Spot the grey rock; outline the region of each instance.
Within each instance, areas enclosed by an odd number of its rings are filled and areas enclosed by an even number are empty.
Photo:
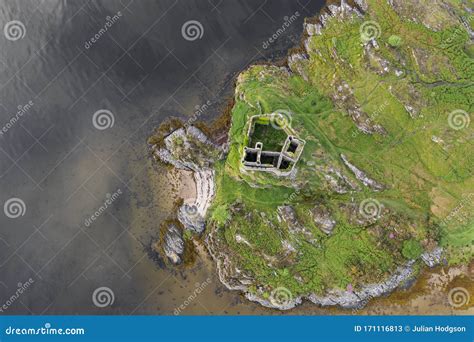
[[[306,32],[309,36],[320,35],[321,35],[321,25],[319,24],[304,23],[304,28]]]
[[[434,251],[428,252],[424,252],[421,256],[421,258],[425,263],[428,267],[434,267],[439,264],[440,264],[442,257],[443,249],[442,247],[438,247],[433,250]]]
[[[215,145],[206,137],[204,133],[194,126],[190,126],[185,128],[181,128],[174,131],[164,139],[165,147],[155,150],[155,155],[164,162],[171,164],[177,168],[194,171],[198,171],[202,169],[208,169],[212,168],[214,161],[222,151],[220,147]]]
[[[299,53],[291,54],[288,58],[288,64],[291,71],[302,76],[307,82],[309,79],[306,73],[304,64],[307,63],[308,57],[308,55]]]
[[[194,126],[188,126],[174,131],[164,139],[165,146],[159,149],[155,150],[155,155],[162,161],[170,164],[179,169],[192,171],[196,185],[196,190],[197,196],[193,204],[185,204],[178,209],[178,219],[185,228],[199,234],[203,233],[205,226],[205,217],[215,193],[214,175],[213,164],[220,157],[223,152],[222,147],[216,145],[210,141],[204,133]]]
[[[311,211],[312,216],[314,221],[318,228],[320,228],[323,232],[327,234],[331,234],[336,224],[336,220],[332,219],[331,214],[328,209],[321,205],[316,205]]]
[[[413,267],[414,261],[409,261],[406,265],[398,267],[392,276],[386,280],[379,283],[366,285],[359,290],[351,292],[342,290],[332,290],[323,296],[319,296],[312,294],[307,298],[312,302],[324,306],[332,306],[337,305],[344,308],[360,308],[366,305],[373,298],[379,297],[392,291],[410,278],[413,272]]]
[[[170,224],[164,239],[164,250],[165,254],[173,264],[180,264],[182,261],[182,255],[184,252],[184,241],[180,230],[174,224]]]
[[[376,191],[380,191],[386,188],[381,184],[374,180],[368,177],[363,171],[359,169],[348,161],[347,157],[345,155],[341,154],[340,156],[344,163],[354,174],[356,178],[360,181],[366,186]]]
[[[198,212],[196,205],[183,204],[179,209],[178,214],[178,219],[183,226],[187,229],[192,231],[198,234],[200,234],[204,231],[205,227],[205,220],[203,216]]]
[[[354,0],[355,2],[363,11],[367,11],[368,9],[368,5],[366,1],[364,0]]]

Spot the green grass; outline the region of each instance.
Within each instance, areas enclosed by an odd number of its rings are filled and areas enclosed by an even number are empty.
[[[279,129],[275,128],[269,123],[265,124],[255,123],[254,130],[252,134],[251,134],[249,146],[254,147],[257,142],[262,142],[262,147],[264,151],[280,151],[282,148],[287,137],[286,133],[283,129]]]
[[[349,284],[356,286],[382,279],[407,259],[418,258],[426,246],[436,244],[444,246],[449,263],[467,263],[473,258],[474,229],[472,203],[463,200],[468,193],[474,194],[473,124],[457,131],[448,124],[449,113],[461,109],[472,116],[474,105],[474,62],[467,34],[460,24],[436,32],[398,16],[386,2],[371,0],[366,18],[342,21],[329,21],[323,35],[311,36],[310,45],[313,52],[304,66],[308,81],[297,74],[289,74],[278,67],[266,65],[252,66],[240,75],[232,115],[229,152],[226,159],[217,163],[217,193],[211,209],[210,224],[221,236],[221,245],[236,266],[255,280],[249,289],[256,291],[257,285],[264,288],[266,296],[274,287],[285,286],[294,294],[321,293],[330,288],[344,288]],[[280,111],[291,112],[291,127],[306,143],[294,177],[289,179],[262,172],[241,172],[242,149],[250,143],[247,134],[249,117],[255,115]],[[343,105],[332,100],[337,91],[337,85],[345,82],[353,91],[353,99],[372,121],[384,127],[386,134],[364,134],[359,131]],[[386,209],[379,220],[366,226],[358,224],[349,208],[368,198],[376,199]],[[369,59],[360,40],[359,26],[366,20],[376,20],[381,28],[378,50],[372,49]],[[317,203],[330,208],[332,216],[337,222],[332,235],[328,236],[315,225],[310,211]],[[361,184],[339,159],[341,153],[370,177],[386,185],[385,191],[375,192]],[[294,208],[299,222],[310,232],[311,238],[303,233],[295,233],[278,216],[278,207],[289,204]],[[331,170],[336,170],[358,185],[358,191],[336,193],[327,178]],[[251,144],[258,140],[266,146],[278,147],[283,136],[278,136],[266,125],[257,125]],[[462,220],[444,220],[461,202],[463,206]],[[389,62],[389,71],[384,73],[379,64],[381,59]],[[417,114],[413,118],[406,108],[407,104],[415,108]],[[404,70],[404,76],[397,76],[394,70]],[[290,244],[295,250],[288,249],[284,244]],[[236,242],[236,235],[244,239]]]

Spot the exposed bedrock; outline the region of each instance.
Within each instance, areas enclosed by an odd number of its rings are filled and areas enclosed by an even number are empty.
[[[221,148],[210,141],[203,132],[191,125],[190,127],[177,129],[164,139],[164,147],[155,150],[155,155],[163,162],[170,164],[179,169],[192,171],[196,187],[196,198],[189,202],[183,204],[178,211],[178,219],[186,229],[193,231],[199,234],[203,232],[205,227],[205,216],[215,194],[215,173],[212,168],[215,160],[219,158],[222,152]]]
[[[180,264],[182,261],[182,256],[184,252],[184,241],[182,237],[181,231],[174,224],[170,224],[167,229],[167,231],[164,239],[164,243],[163,247],[165,254],[173,264]]]

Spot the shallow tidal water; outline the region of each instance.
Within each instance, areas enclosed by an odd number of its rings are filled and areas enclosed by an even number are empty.
[[[58,0],[26,1],[7,0],[0,3],[0,21],[3,26],[16,19],[23,24],[19,39],[8,39],[4,33],[0,36],[0,125],[4,128],[0,137],[0,204],[17,197],[23,202],[23,214],[15,219],[0,214],[0,305],[28,282],[28,288],[10,304],[4,314],[281,314],[247,301],[238,293],[225,290],[216,277],[214,265],[200,245],[195,263],[187,268],[168,268],[148,254],[148,247],[158,236],[160,224],[171,216],[179,179],[165,168],[151,162],[145,139],[164,119],[174,116],[187,120],[201,106],[209,103],[205,111],[199,111],[199,120],[210,121],[218,116],[232,93],[233,79],[237,73],[256,61],[271,60],[285,55],[287,49],[298,44],[304,17],[315,15],[325,2],[312,0],[238,1],[156,1],[140,0],[62,1]],[[428,313],[433,300],[430,296],[415,309],[393,304],[387,312],[387,303],[375,304],[360,313]],[[191,20],[201,23],[200,39],[186,40],[182,33],[182,25]],[[352,313],[333,309],[322,309],[306,304],[289,314]],[[300,14],[273,43],[268,44],[269,38],[296,12]],[[93,292],[104,287],[108,288],[107,305],[97,305]],[[94,113],[105,109],[109,120],[105,129],[94,121]],[[435,305],[448,313],[444,298],[440,295]],[[25,113],[17,115],[19,105]]]
[[[274,58],[299,42],[304,17],[317,13],[323,1],[154,1],[140,0],[63,1],[57,0],[29,1],[7,1],[0,2],[0,21],[2,27],[14,20],[22,23],[7,37],[2,30],[0,40],[0,124],[5,128],[0,136],[0,201],[2,205],[11,198],[19,198],[24,204],[24,215],[14,219],[0,214],[0,299],[5,301],[16,292],[19,284],[32,283],[18,299],[8,305],[7,314],[170,314],[195,290],[195,283],[212,278],[200,298],[187,306],[185,313],[219,313],[240,298],[238,294],[224,291],[213,277],[213,269],[198,260],[194,267],[185,271],[165,269],[149,257],[146,248],[157,237],[160,223],[170,215],[172,200],[166,197],[168,181],[164,171],[150,161],[146,139],[163,120],[172,116],[187,119],[201,106],[207,104],[206,110],[200,111],[199,120],[209,121],[216,117],[232,93],[233,76],[254,61]],[[109,287],[114,304],[99,308],[92,300],[93,292],[99,287]],[[198,21],[202,27],[198,38],[185,39],[181,27],[190,20]],[[300,15],[273,44],[264,47],[264,43],[297,11]],[[112,121],[102,123],[109,128],[96,129],[92,116],[99,110],[107,110]],[[243,301],[241,310],[248,312],[254,307]],[[108,199],[112,202],[104,211],[100,210]]]

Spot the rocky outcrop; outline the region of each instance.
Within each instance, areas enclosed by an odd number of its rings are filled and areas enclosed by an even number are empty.
[[[251,293],[247,293],[246,292],[245,297],[251,301],[252,301],[256,302],[265,307],[281,310],[288,310],[292,309],[301,304],[303,300],[302,297],[298,297],[294,299],[292,298],[288,298],[288,300],[276,300],[272,298],[272,300],[263,299],[263,298],[255,294]]]
[[[220,148],[212,143],[203,132],[193,126],[186,127],[175,130],[164,139],[164,147],[155,150],[155,155],[164,162],[170,164],[179,169],[189,170],[194,172],[207,169],[211,169],[215,160],[220,154]]]
[[[371,299],[376,298],[391,292],[409,280],[413,274],[413,267],[414,261],[410,261],[405,265],[398,268],[391,277],[380,283],[369,284],[364,286],[359,290],[355,291],[339,290],[329,290],[326,294],[322,295],[311,294],[307,296],[301,296],[287,300],[278,302],[273,300],[265,300],[253,294],[247,294],[246,297],[251,300],[256,301],[264,306],[281,310],[286,310],[291,309],[302,303],[305,298],[315,304],[323,306],[338,306],[347,309],[359,309],[365,306]]]
[[[196,188],[196,197],[192,203],[185,203],[178,209],[178,219],[183,225],[187,229],[199,234],[203,232],[205,228],[205,219],[207,211],[210,206],[215,193],[215,171],[207,169],[193,172]]]
[[[179,169],[192,171],[196,186],[196,197],[192,203],[185,203],[178,209],[178,219],[183,225],[187,229],[199,234],[202,233],[205,227],[205,217],[208,209],[215,194],[215,173],[212,168],[214,163],[222,154],[222,149],[211,142],[202,131],[193,126],[188,126],[190,127],[177,129],[164,139],[165,146],[155,151],[155,155],[163,162],[170,164]]]
[[[359,131],[363,132],[365,134],[379,134],[383,136],[387,134],[386,130],[380,125],[374,122],[374,120],[365,112],[361,108],[354,94],[354,92],[347,82],[343,81],[334,81],[334,90],[331,97],[337,107],[344,111],[349,115]]]
[[[317,227],[321,229],[324,233],[329,234],[327,235],[331,234],[336,224],[336,222],[331,216],[331,214],[327,208],[321,205],[317,205],[310,211],[311,213],[314,221]]]
[[[321,35],[321,31],[322,27],[321,24],[318,23],[314,24],[306,22],[304,24],[304,29],[307,35],[312,36],[317,35]]]
[[[327,5],[326,12],[319,16],[319,20],[323,28],[329,20],[334,18],[339,20],[343,20],[354,17],[362,17],[362,13],[356,8],[349,5],[346,0],[342,0],[339,6],[333,4]]]
[[[174,224],[170,224],[167,229],[167,231],[164,239],[164,243],[163,247],[165,254],[173,264],[180,264],[182,261],[182,256],[184,252],[184,241],[182,237],[181,231]]]
[[[367,12],[368,7],[367,2],[364,0],[354,0],[354,1],[361,10],[365,12],[366,10]]]
[[[362,110],[356,100],[352,90],[347,83],[343,82],[340,84],[335,84],[333,93],[331,97],[337,106],[347,112],[352,119],[359,130],[366,134],[372,134],[377,133],[383,135],[387,134],[385,130],[381,125],[373,123],[369,115]],[[305,21],[304,26],[305,31],[308,37],[304,42],[304,48],[309,55],[311,48],[310,40],[312,36],[321,35],[326,23],[331,20],[345,20],[356,17],[360,18],[364,16],[361,11],[367,11],[367,3],[363,0],[356,1],[356,6],[352,7],[344,0],[342,0],[339,6],[331,4],[327,7],[325,12],[316,18],[313,18],[316,22]],[[299,73],[305,80],[308,80],[301,57],[298,54],[287,59],[292,71]],[[385,73],[388,69],[386,65],[382,65],[382,71]],[[377,44],[372,39],[372,44]],[[334,58],[340,58],[335,55]],[[382,64],[386,62],[381,60]]]
[[[458,24],[462,20],[445,1],[441,0],[408,1],[404,0],[388,0],[388,2],[401,18],[405,18],[416,23],[420,23],[431,30],[440,31]]]
[[[233,265],[229,256],[221,246],[223,246],[218,236],[217,227],[210,227],[212,228],[206,236],[206,245],[209,252],[216,264],[217,272],[220,281],[228,290],[237,290],[245,292],[248,290],[248,286],[252,283],[252,279],[244,274]]]
[[[416,261],[412,260],[397,268],[390,277],[378,283],[367,284],[356,290],[350,291],[339,289],[329,290],[323,295],[310,294],[303,296],[293,296],[291,292],[285,288],[277,288],[271,293],[270,297],[264,296],[264,290],[258,286],[256,290],[249,291],[250,286],[254,283],[252,277],[239,270],[232,262],[229,256],[220,247],[215,229],[209,233],[206,240],[206,244],[211,255],[217,264],[217,269],[220,281],[230,290],[236,290],[244,292],[246,298],[259,304],[266,307],[281,310],[289,310],[301,304],[306,299],[317,305],[326,306],[337,306],[348,309],[359,309],[365,306],[372,299],[390,293],[410,280],[414,273],[413,266]],[[287,207],[280,209],[285,212],[285,218],[297,226],[298,224],[292,210]],[[277,295],[279,291],[282,295]]]
[[[180,223],[187,229],[195,233],[200,234],[204,231],[205,227],[205,217],[198,213],[197,207],[198,203],[195,200],[193,204],[188,204],[186,203],[181,206],[178,210],[177,216]]]
[[[428,252],[424,252],[421,256],[421,258],[428,267],[434,267],[440,264],[442,259],[443,249],[442,247],[438,247],[433,250],[434,251]]]
[[[381,184],[374,180],[368,177],[363,171],[359,169],[349,162],[346,156],[342,154],[340,156],[344,163],[354,174],[357,179],[362,182],[365,186],[370,188],[375,191],[379,191],[385,189],[385,187]]]
[[[413,267],[414,261],[409,261],[406,265],[398,267],[394,274],[386,280],[380,283],[364,285],[360,290],[354,291],[333,290],[322,296],[318,296],[313,294],[308,297],[309,300],[314,303],[323,306],[332,306],[337,305],[344,308],[360,308],[364,306],[372,299],[383,295],[389,293],[394,290],[405,282],[409,280],[413,273]]]
[[[308,57],[308,55],[299,53],[294,53],[296,54],[289,55],[288,58],[288,65],[291,71],[298,74],[302,76],[305,81],[309,81],[309,79],[306,73],[305,68],[305,63],[307,63]]]
[[[311,231],[306,228],[299,222],[295,211],[293,207],[288,205],[283,206],[279,206],[278,209],[277,208],[279,220],[283,220],[288,226],[290,233],[294,235],[298,234],[302,234],[310,243],[315,243],[316,241]]]
[[[342,171],[331,166],[330,167],[316,166],[315,168],[325,179],[330,189],[335,192],[340,194],[344,194],[353,191],[359,191],[360,189],[358,185],[348,177],[341,172]]]

